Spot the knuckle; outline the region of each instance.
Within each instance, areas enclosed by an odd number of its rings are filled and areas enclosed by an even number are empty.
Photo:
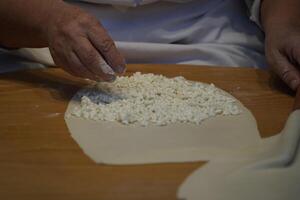
[[[281,72],[281,78],[286,82],[290,80],[291,79],[291,75],[292,77],[295,73],[295,70],[290,68],[283,68]]]
[[[111,51],[114,47],[114,43],[110,38],[106,38],[101,42],[100,47],[103,52],[107,52]]]
[[[83,14],[79,17],[78,22],[79,24],[86,29],[88,29],[92,27],[93,25],[97,23],[97,19],[96,19],[92,16],[88,14]]]
[[[69,21],[68,23],[62,25],[60,29],[61,29],[61,33],[65,35],[69,35],[71,33],[76,32],[77,28],[78,30],[78,25],[76,21],[72,20],[73,21]]]
[[[91,66],[98,64],[97,57],[98,57],[96,52],[92,49],[88,50],[84,53],[83,60],[84,58],[84,63]]]

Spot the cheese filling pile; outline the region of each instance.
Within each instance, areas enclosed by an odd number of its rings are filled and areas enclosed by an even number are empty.
[[[90,120],[112,121],[116,121],[126,125],[131,124],[138,124],[144,126],[152,124],[161,126],[173,123],[188,123],[199,124],[204,120],[219,115],[236,115],[242,113],[236,102],[236,100],[228,96],[223,92],[212,84],[208,85],[202,83],[189,81],[182,77],[168,78],[161,75],[147,74],[142,74],[138,72],[129,77],[119,77],[112,83],[99,83],[92,88],[85,89],[78,93],[75,99],[80,100],[80,105],[74,108],[70,115]]]

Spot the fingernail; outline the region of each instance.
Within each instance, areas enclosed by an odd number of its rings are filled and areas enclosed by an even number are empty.
[[[103,82],[103,81],[107,82],[111,82],[115,81],[116,77],[115,75],[107,75],[104,77],[96,76],[96,78],[94,80],[98,82]]]
[[[113,82],[116,78],[116,74],[115,73],[109,65],[105,63],[104,63],[100,65],[102,70],[105,75],[104,80],[109,82]]]
[[[111,75],[115,76],[115,74],[111,67],[109,65],[105,64],[101,64],[100,66],[104,74]]]
[[[116,72],[119,73],[124,73],[126,69],[126,67],[121,65],[119,67],[118,65],[115,69]]]
[[[116,76],[114,75],[107,75],[107,77],[106,81],[111,82],[115,81],[116,80]]]
[[[292,81],[291,82],[290,84],[293,90],[296,90],[300,83],[299,80],[296,79]]]

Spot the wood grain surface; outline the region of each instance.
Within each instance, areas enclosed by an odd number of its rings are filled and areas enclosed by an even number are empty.
[[[205,163],[201,162],[177,164],[164,164],[125,166],[115,166],[95,164],[84,154],[76,143],[71,138],[64,121],[64,113],[69,100],[76,91],[89,82],[68,75],[59,69],[48,69],[46,70],[34,70],[0,75],[0,200],[16,199],[61,200],[103,200],[170,200],[176,199],[176,191],[184,179],[193,171]],[[269,83],[269,76],[266,72],[249,68],[225,68],[198,66],[172,65],[130,65],[127,74],[137,71],[161,74],[171,77],[181,75],[188,79],[211,83],[227,91],[239,99],[247,107],[252,111],[257,120],[259,129],[262,137],[270,136],[280,131],[293,105],[293,97],[272,88]]]

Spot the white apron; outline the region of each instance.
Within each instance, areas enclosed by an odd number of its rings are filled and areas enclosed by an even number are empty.
[[[264,46],[263,44],[264,36],[257,24],[250,20],[246,3],[242,0],[174,0],[177,2],[149,0],[114,0],[115,6],[104,4],[108,0],[83,0],[95,3],[90,3],[79,1],[67,1],[73,4],[79,6],[94,15],[105,27],[116,42],[117,46],[126,59],[127,63],[167,63],[208,65],[253,67],[265,68]],[[37,63],[47,65],[54,65],[53,61],[47,47],[42,49],[20,49],[16,51],[11,51],[0,54],[0,59],[4,60],[1,56],[5,56],[9,53],[24,57],[30,61],[34,61],[29,66],[33,66]],[[251,11],[258,13],[258,7],[253,11],[254,5]],[[6,66],[0,63],[0,70]],[[7,63],[13,66],[14,63]],[[11,69],[6,67],[6,71]]]

